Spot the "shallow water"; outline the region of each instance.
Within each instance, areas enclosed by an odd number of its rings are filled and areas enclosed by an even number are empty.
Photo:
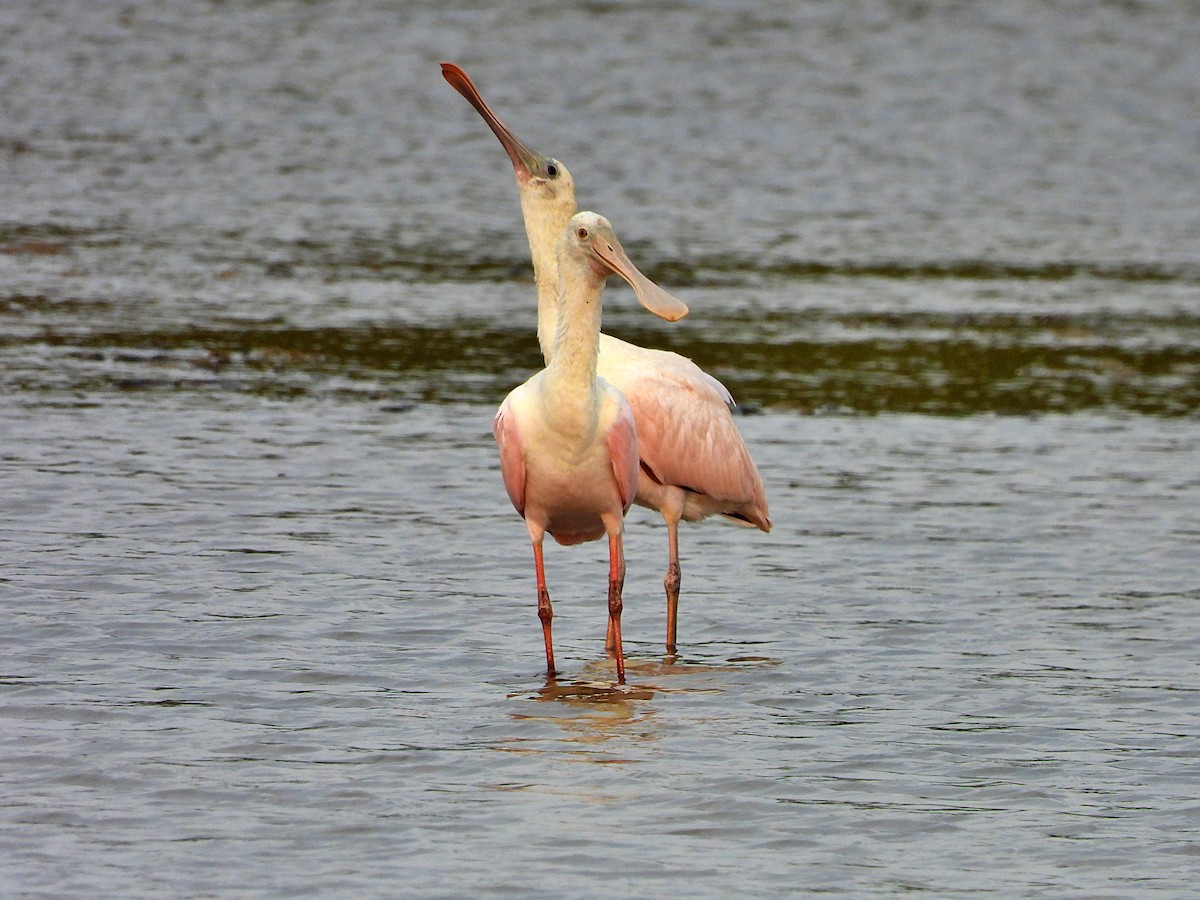
[[[811,889],[1122,893],[1181,889],[1194,866],[1197,699],[1195,554],[1200,462],[1194,421],[1102,418],[750,417],[742,421],[764,469],[779,523],[770,538],[719,525],[686,531],[681,657],[663,660],[662,531],[645,513],[631,515],[626,624],[629,688],[616,690],[604,651],[603,547],[548,550],[561,679],[545,683],[525,537],[496,482],[485,406],[422,405],[400,414],[360,404],[185,393],[52,407],[41,401],[4,410],[22,449],[3,455],[7,544],[18,552],[4,580],[6,859],[18,887],[58,894],[228,892],[388,893],[401,887],[439,895],[556,886],[592,896],[611,886],[641,894],[682,882],[705,894]]]
[[[1200,579],[1200,155],[1196,154],[1200,19],[1191,4],[989,5],[593,4],[549,13],[533,4],[374,4],[37,4],[0,13],[0,178],[0,879],[5,896],[350,896],[506,894],[760,896],[809,892],[1186,897],[1197,875]],[[693,307],[677,327],[651,321],[615,286],[606,295],[609,331],[689,354],[732,387],[747,414],[738,420],[765,478],[776,528],[769,536],[717,523],[685,529],[679,657],[663,657],[665,533],[646,511],[630,512],[625,624],[630,684],[619,690],[604,649],[606,548],[547,548],[560,679],[545,681],[528,541],[501,488],[488,425],[497,402],[537,366],[527,259],[509,167],[493,137],[437,73],[442,58],[460,61],[517,134],[571,166],[584,203],[611,217],[633,258]]]

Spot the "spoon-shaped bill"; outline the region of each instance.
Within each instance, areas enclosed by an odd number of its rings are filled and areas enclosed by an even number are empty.
[[[443,77],[453,87],[479,112],[500,141],[518,172],[529,178],[538,167],[538,155],[531,150],[510,131],[491,110],[465,71],[455,64],[444,61],[441,65]]]
[[[685,303],[662,289],[640,272],[629,259],[621,245],[614,237],[606,235],[598,235],[592,246],[593,255],[607,270],[617,274],[630,284],[641,304],[648,310],[663,319],[673,322],[682,318],[690,311]]]

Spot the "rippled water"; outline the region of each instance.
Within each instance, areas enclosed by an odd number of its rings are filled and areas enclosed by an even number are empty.
[[[1190,894],[1200,853],[1198,616],[1200,519],[1200,14],[1188,3],[790,4],[392,4],[29,4],[0,11],[0,510],[0,887],[4,896],[352,896],[509,894],[759,896],[810,892],[1113,896]],[[635,260],[693,307],[677,327],[651,321],[616,287],[606,295],[609,330],[691,355],[730,385],[749,414],[738,419],[764,475],[777,528],[768,536],[714,523],[685,529],[679,658],[664,658],[664,529],[643,510],[630,513],[625,627],[630,685],[618,691],[603,647],[605,547],[547,549],[561,678],[544,680],[528,540],[499,483],[489,419],[501,396],[538,366],[527,259],[509,167],[493,136],[437,73],[441,58],[461,62],[516,133],[570,165],[584,203],[611,217]]]

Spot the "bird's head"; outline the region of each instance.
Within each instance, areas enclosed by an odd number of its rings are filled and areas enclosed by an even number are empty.
[[[664,320],[674,322],[688,314],[687,305],[660,288],[638,270],[629,259],[616,237],[608,220],[598,214],[586,211],[578,213],[571,218],[563,235],[559,253],[584,263],[602,279],[610,274],[617,274],[631,285],[641,305]]]
[[[531,202],[544,209],[542,216],[556,210],[567,218],[575,212],[575,183],[566,167],[556,159],[536,153],[514,135],[491,110],[465,71],[453,63],[443,62],[441,66],[443,76],[479,113],[497,137],[511,160],[523,204]]]

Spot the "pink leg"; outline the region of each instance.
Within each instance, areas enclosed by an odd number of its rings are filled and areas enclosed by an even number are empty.
[[[549,593],[545,581],[543,558],[543,548],[541,540],[534,540],[533,546],[538,592],[538,614],[542,624],[546,655],[547,667],[547,674],[552,677],[556,674],[552,642],[552,630],[551,625],[553,614]]]
[[[611,617],[608,622],[606,637],[606,650],[611,652],[617,650],[617,638]],[[620,577],[622,588],[625,575],[625,565],[623,557],[623,549],[620,564]]]
[[[664,583],[667,601],[667,625],[666,648],[668,654],[674,654],[676,650],[677,616],[679,593],[681,582],[681,571],[679,563],[678,546],[678,522],[668,521],[669,553],[669,564]]]
[[[618,684],[625,684],[625,673],[620,620],[623,607],[622,594],[625,568],[621,533],[609,534],[610,558],[609,589],[608,593],[609,623],[608,634],[613,643],[616,658]]]

